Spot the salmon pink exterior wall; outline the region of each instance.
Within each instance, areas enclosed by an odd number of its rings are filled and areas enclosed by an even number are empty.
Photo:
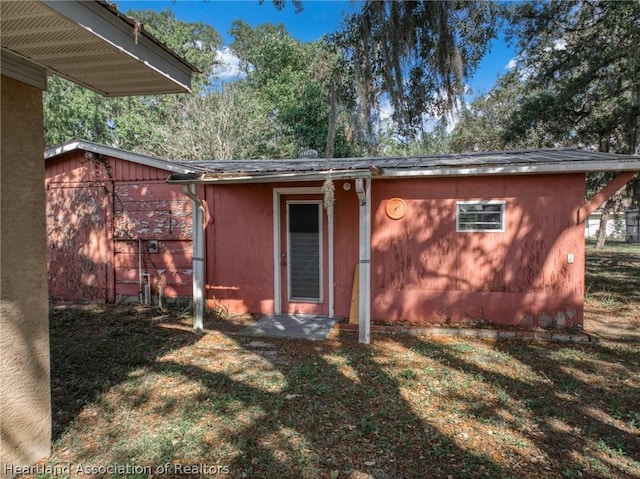
[[[335,306],[335,315],[341,317],[348,317],[350,313],[354,278],[354,272],[359,260],[359,203],[353,181],[335,181],[335,196],[336,200],[334,210],[335,229],[334,236],[335,244],[334,248]],[[351,188],[346,192],[343,185],[348,182]]]
[[[583,226],[577,224],[577,211],[584,202],[584,174],[561,175],[468,177],[374,181],[372,195],[372,321],[438,322],[459,322],[474,321],[528,327],[557,325],[570,326],[582,323],[584,286],[584,249]],[[456,201],[505,200],[505,232],[456,232]],[[389,220],[384,211],[385,202],[394,195],[404,198],[408,205],[407,215],[399,220]],[[573,264],[568,262],[569,255],[573,255]]]
[[[501,176],[409,179],[377,179],[372,181],[371,276],[372,320],[379,322],[440,323],[481,322],[528,327],[581,325],[583,314],[584,276],[584,249],[583,226],[577,223],[577,211],[584,202],[584,174],[563,174],[555,175]],[[211,305],[221,304],[233,312],[272,313],[274,306],[273,190],[278,187],[320,187],[321,183],[286,184],[210,185],[200,189],[207,206],[207,297]],[[349,316],[355,267],[358,261],[359,221],[358,201],[353,187],[347,191],[343,188],[344,181],[335,181],[334,280],[335,315],[343,317]],[[505,201],[505,232],[456,232],[456,201]],[[394,196],[404,199],[408,206],[408,213],[400,220],[392,220],[385,213],[386,201]]]
[[[181,187],[167,184],[168,171],[110,157],[86,155],[84,150],[75,150],[47,160],[46,167],[48,257],[50,297],[54,299],[111,301],[140,297],[140,264],[144,273],[149,273],[152,294],[157,295],[160,287],[165,298],[190,298],[192,293],[192,235],[191,202],[182,192]]]
[[[206,247],[205,281],[206,287],[205,296],[210,304],[222,304],[234,312],[269,313],[273,311],[273,238],[272,187],[267,185],[218,185],[205,187],[203,193],[198,192],[205,203]]]
[[[221,305],[233,312],[247,312],[269,314],[274,312],[274,226],[273,197],[275,188],[320,188],[322,183],[288,183],[284,184],[218,185],[206,186],[201,196],[207,204],[206,233],[206,296],[211,306]],[[334,273],[335,315],[349,316],[354,269],[358,259],[358,203],[353,188],[347,192],[341,188],[342,182],[336,182],[336,204],[334,214],[335,227],[334,248]],[[318,312],[328,315],[328,273],[327,214],[323,207],[323,220],[324,260],[323,264],[324,298],[322,306],[305,309],[303,304],[291,305],[291,312]],[[287,200],[322,200],[322,195],[315,194],[309,195],[292,194],[284,196],[282,203]],[[283,283],[287,279],[283,273]]]

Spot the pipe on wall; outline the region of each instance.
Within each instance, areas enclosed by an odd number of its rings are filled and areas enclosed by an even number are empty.
[[[192,256],[193,268],[193,310],[194,318],[193,329],[196,334],[202,334],[203,330],[204,298],[204,258],[205,254],[204,243],[204,205],[201,199],[197,196],[195,184],[182,185],[182,192],[192,200],[193,234],[193,252]]]
[[[138,238],[137,245],[138,243],[138,261],[139,283],[139,300],[140,304],[144,304],[143,299],[143,282],[142,259],[142,248],[141,239]]]
[[[371,244],[371,179],[356,179],[355,188],[359,203],[359,306],[359,343],[370,344],[370,317],[371,313],[370,290],[371,279],[370,270]]]

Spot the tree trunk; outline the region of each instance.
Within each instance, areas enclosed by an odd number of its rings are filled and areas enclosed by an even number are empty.
[[[616,202],[614,198],[617,195],[613,195],[605,204],[600,220],[599,228],[597,234],[595,246],[596,249],[603,249],[605,245],[607,232],[607,225],[608,221],[612,216],[613,210],[614,212]]]
[[[334,157],[337,116],[337,95],[335,83],[332,81],[329,87],[330,88],[329,95],[329,104],[330,108],[327,137],[326,142],[325,157],[328,161]]]

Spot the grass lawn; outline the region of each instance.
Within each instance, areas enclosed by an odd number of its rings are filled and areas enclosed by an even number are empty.
[[[640,345],[640,244],[610,241],[603,250],[595,250],[592,243],[587,243],[587,269],[585,279],[585,328],[590,331],[595,332],[604,338],[619,341],[630,341]]]
[[[42,473],[38,477],[61,477],[84,472],[93,477],[123,477],[116,468],[130,466],[129,477],[338,478],[640,478],[640,353],[638,331],[640,312],[640,246],[626,250],[588,251],[587,326],[608,340],[597,346],[552,343],[494,342],[465,339],[373,335],[372,345],[358,345],[356,333],[335,331],[325,343],[249,338],[236,335],[248,319],[224,321],[209,317],[203,337],[195,337],[178,313],[131,307],[51,308],[52,382],[54,449],[46,465],[59,471]]]

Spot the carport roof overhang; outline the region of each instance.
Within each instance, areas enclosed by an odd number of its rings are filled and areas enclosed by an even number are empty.
[[[330,161],[314,159],[188,162],[195,171],[188,174],[172,174],[167,181],[172,183],[195,184],[292,182],[325,180],[328,176],[335,180],[363,178],[380,179],[393,179],[431,177],[552,174],[582,173],[612,171],[618,172],[631,171],[640,171],[640,157],[587,151],[567,148],[563,149],[548,149],[404,157],[381,158],[335,159]]]
[[[54,74],[68,79],[106,96],[120,96],[150,94],[182,93],[190,91],[192,75],[199,70],[173,52],[147,32],[133,19],[121,13],[110,3],[103,1],[62,1],[41,0],[37,1],[0,1],[2,61],[2,74],[39,87],[44,88],[44,74]]]

